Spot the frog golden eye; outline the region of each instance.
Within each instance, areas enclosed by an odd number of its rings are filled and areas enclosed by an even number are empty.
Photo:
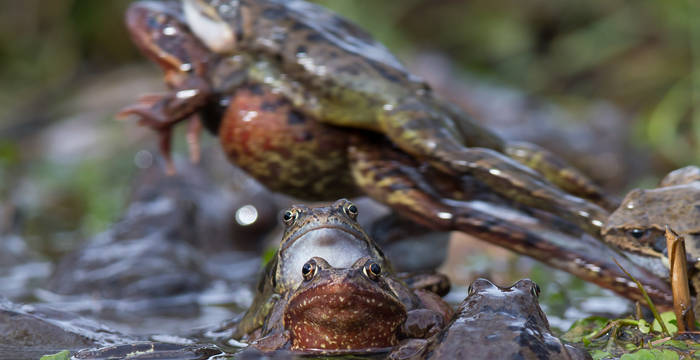
[[[312,259],[305,263],[302,267],[302,275],[305,281],[308,281],[312,279],[316,273],[318,268],[316,261]]]
[[[293,210],[287,210],[283,215],[283,219],[284,223],[288,226],[292,225],[295,221],[298,215],[297,211]]]
[[[363,268],[363,274],[369,278],[370,279],[376,281],[379,277],[381,273],[381,266],[374,262],[367,262]]]
[[[355,204],[351,203],[348,203],[344,208],[345,213],[353,219],[356,219],[359,213],[358,209]]]
[[[539,297],[541,290],[538,284],[534,283],[533,282],[533,286],[531,288],[531,294],[535,297]]]

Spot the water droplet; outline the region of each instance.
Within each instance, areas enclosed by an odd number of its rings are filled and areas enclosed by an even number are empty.
[[[255,118],[258,114],[258,112],[254,111],[246,111],[242,118],[242,121],[247,122],[249,122]]]
[[[577,212],[579,213],[578,214],[583,217],[588,217],[591,215],[588,212],[581,210]]]
[[[138,168],[142,169],[146,169],[151,167],[153,163],[153,156],[150,151],[145,150],[141,150],[136,153],[134,157],[134,163]]]
[[[497,169],[490,169],[489,172],[491,174],[497,176],[501,175],[501,171]]]
[[[188,63],[184,63],[180,65],[179,69],[184,72],[188,72],[188,71],[192,70],[192,64]]]
[[[592,220],[591,222],[594,226],[598,227],[602,227],[603,226],[603,222],[599,220]]]
[[[190,98],[198,94],[199,91],[195,89],[186,89],[188,90],[183,90],[179,91],[176,93],[176,97],[179,99],[185,99]]]
[[[634,209],[635,207],[635,206],[633,202],[631,202],[627,204],[626,207],[628,209]]]
[[[172,36],[176,34],[177,33],[177,29],[175,27],[170,26],[163,28],[162,33],[167,36]]]
[[[437,216],[442,219],[444,219],[448,220],[453,218],[453,214],[452,214],[448,212],[438,212]]]
[[[247,226],[253,224],[257,220],[258,216],[258,212],[255,206],[248,204],[238,209],[235,214],[235,219],[237,223],[243,226]]]
[[[391,104],[386,104],[382,106],[385,111],[392,111],[394,108],[395,107]]]

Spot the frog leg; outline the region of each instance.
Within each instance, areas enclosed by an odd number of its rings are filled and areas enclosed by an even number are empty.
[[[199,138],[200,137],[203,125],[199,114],[193,114],[189,119],[186,137],[187,144],[189,149],[190,159],[192,163],[199,163],[201,156],[201,148]]]
[[[146,126],[156,131],[159,135],[160,150],[166,161],[168,174],[174,174],[174,168],[170,155],[171,138],[172,128],[181,121],[192,116],[209,101],[211,93],[210,87],[203,79],[194,76],[184,81],[181,86],[170,92],[161,94],[148,94],[140,97],[137,102],[124,108],[117,114],[118,119],[129,116],[137,116],[139,124]]]
[[[438,107],[445,111],[448,116],[456,122],[456,126],[464,140],[464,144],[469,147],[485,147],[505,154],[524,165],[539,172],[549,181],[567,193],[590,200],[608,210],[613,210],[619,205],[617,200],[612,198],[588,177],[559,157],[545,149],[534,144],[523,142],[509,142],[505,141],[489,130],[481,126],[468,116],[463,110],[448,102],[435,98]]]
[[[535,144],[524,142],[507,142],[504,151],[507,155],[519,162],[539,172],[548,180],[563,190],[570,194],[590,200],[608,210],[614,210],[619,205],[619,201],[613,198],[609,195],[589,178],[578,170],[551,152]]]
[[[494,191],[508,198],[525,205],[555,213],[577,224],[592,234],[598,235],[602,226],[609,215],[607,211],[597,205],[564,192],[553,185],[537,172],[494,150],[481,147],[470,148],[464,145],[464,138],[455,135],[453,130],[456,126],[452,119],[426,106],[416,99],[409,99],[391,110],[380,113],[378,117],[382,130],[399,148],[420,159],[425,159],[432,165],[449,174],[457,175],[470,174],[490,187]]]
[[[461,231],[518,253],[532,257],[551,266],[568,272],[613,291],[625,297],[641,301],[642,297],[636,287],[612,261],[613,256],[643,284],[655,303],[667,305],[672,305],[669,286],[666,282],[622,257],[597,239],[582,233],[577,236],[556,231],[537,223],[537,219],[528,218],[526,214],[515,214],[524,217],[522,221],[513,218],[514,209],[490,211],[484,202],[471,202],[466,198],[455,198],[450,194],[462,192],[469,194],[469,190],[454,189],[451,193],[431,186],[438,180],[424,177],[412,157],[386,146],[377,146],[376,141],[364,141],[355,137],[349,153],[352,174],[358,184],[368,195],[398,211],[400,215],[438,231]]]

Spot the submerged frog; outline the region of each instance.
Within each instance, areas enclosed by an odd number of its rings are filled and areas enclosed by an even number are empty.
[[[478,359],[591,359],[590,355],[584,351],[564,343],[552,334],[546,316],[538,304],[540,289],[538,285],[529,279],[520,280],[510,287],[504,288],[495,285],[484,279],[478,279],[470,285],[467,298],[463,301],[453,319],[440,333],[426,340],[410,340],[390,354],[390,359],[457,359],[461,358]]]
[[[396,343],[393,336],[420,337],[436,332],[450,316],[449,307],[444,307],[436,294],[410,289],[395,276],[390,265],[381,251],[356,221],[358,211],[357,206],[344,198],[329,206],[312,208],[295,206],[286,211],[283,216],[286,229],[278,251],[267,266],[258,286],[258,292],[252,306],[237,325],[234,335],[255,342],[261,349],[270,350],[290,346],[296,350],[346,350],[349,345],[353,351],[366,350],[363,346],[378,348]],[[312,316],[324,316],[306,308],[304,302],[313,301],[315,295],[321,296],[320,302],[328,301],[322,308],[345,308],[340,298],[346,299],[352,307],[343,322],[334,322],[326,328],[317,327],[318,332],[314,337],[300,338],[300,332],[294,328],[299,327]],[[382,316],[374,319],[376,329],[387,329],[382,334],[386,339],[373,345],[370,338],[359,339],[360,334],[348,333],[357,331],[358,319],[352,316],[370,316],[365,311]],[[368,302],[358,302],[352,291],[367,295]],[[324,343],[325,336],[335,339],[336,343]],[[399,333],[393,331],[400,326],[403,330]],[[333,305],[336,300],[341,303]]]
[[[230,94],[244,84],[266,85],[288,100],[296,111],[316,121],[337,126],[345,132],[355,129],[384,134],[398,148],[452,176],[471,174],[489,186],[491,190],[524,204],[557,213],[596,234],[608,214],[603,208],[567,193],[588,197],[606,206],[610,205],[602,191],[584,176],[543,150],[527,144],[507,144],[495,135],[473,122],[461,111],[437,98],[425,83],[410,75],[389,51],[356,26],[319,6],[301,1],[210,1],[184,0],[182,9],[168,4],[169,10],[155,16],[153,22],[141,15],[147,9],[153,12],[153,5],[141,3],[132,6],[126,17],[136,43],[150,56],[157,59],[166,72],[166,81],[174,91],[162,96],[148,96],[125,112],[139,115],[144,123],[161,131],[163,144],[169,145],[169,128],[178,121],[185,119],[220,101],[222,94]],[[565,192],[550,183],[543,175],[512,159],[517,159],[545,174]],[[210,115],[203,119],[213,129],[220,120]],[[179,41],[167,43],[168,35],[186,39],[187,47]],[[264,147],[249,150],[261,153],[266,151]],[[181,62],[162,61],[179,57]],[[177,46],[178,52],[167,51]]]
[[[665,234],[666,225],[685,238],[686,250],[690,263],[696,267],[700,266],[700,169],[696,166],[689,166],[669,173],[660,183],[659,187],[654,189],[635,189],[628,193],[619,208],[612,213],[603,230],[605,241],[621,250],[626,256],[643,265],[661,277],[669,278],[669,266],[667,254]],[[700,278],[694,280],[696,291],[700,289]]]

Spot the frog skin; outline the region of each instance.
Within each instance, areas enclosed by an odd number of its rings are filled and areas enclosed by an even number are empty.
[[[368,257],[359,258],[350,268],[339,268],[333,267],[321,257],[313,257],[307,261],[299,272],[303,274],[304,280],[294,291],[288,293],[278,307],[282,309],[281,326],[284,330],[261,339],[253,344],[264,351],[286,348],[297,351],[333,354],[333,353],[386,351],[398,343],[401,327],[407,319],[407,310],[386,281],[381,266]]]
[[[659,187],[654,189],[634,189],[627,194],[619,208],[612,213],[603,230],[604,240],[621,251],[628,257],[650,269],[663,278],[669,278],[669,266],[664,232],[666,225],[685,238],[686,250],[690,264],[697,268],[700,260],[700,168],[696,166],[688,166],[669,173],[660,183]]]
[[[422,228],[448,232],[456,230],[472,234],[490,242],[529,256],[630,297],[639,296],[638,291],[630,291],[630,282],[616,280],[626,277],[610,259],[617,255],[593,237],[581,235],[581,230],[572,225],[564,225],[560,231],[573,232],[573,238],[558,239],[549,228],[556,228],[556,223],[566,223],[554,216],[544,217],[545,228],[531,228],[527,223],[516,224],[506,217],[494,217],[468,202],[495,204],[506,201],[490,191],[485,185],[469,177],[460,178],[446,177],[439,170],[421,163],[397,149],[386,139],[376,134],[369,135],[358,132],[335,138],[335,145],[342,146],[342,152],[325,142],[318,146],[323,134],[337,129],[297,114],[287,101],[264,86],[256,85],[242,88],[232,97],[219,132],[222,145],[228,155],[258,179],[271,178],[272,182],[264,182],[267,186],[279,184],[266,161],[287,159],[274,167],[285,174],[293,174],[295,181],[318,193],[333,191],[335,185],[348,192],[355,191],[355,186],[342,181],[328,182],[322,171],[329,162],[342,160],[349,168],[342,167],[327,173],[337,179],[353,179],[365,193],[380,201],[390,205],[401,215],[397,224],[382,218],[374,222],[372,238],[384,241],[395,236],[380,228],[386,225],[393,229],[410,229],[412,236]],[[654,279],[641,272],[635,272],[634,264],[625,264],[645,285],[658,303],[665,303],[667,288],[660,279]],[[295,163],[293,156],[303,157],[306,161],[300,161],[303,172],[295,166],[285,167],[290,162]],[[265,143],[266,152],[249,151],[261,142]],[[292,147],[304,150],[293,155],[288,151]],[[263,134],[274,137],[275,143],[267,142]],[[507,201],[502,207],[512,208],[518,205]],[[592,272],[589,268],[601,268],[600,273]],[[250,124],[256,121],[262,122],[265,126]],[[435,277],[431,274],[428,281],[435,282]],[[525,212],[535,211],[526,207]]]
[[[403,332],[406,336],[421,337],[436,331],[450,315],[436,294],[408,288],[394,273],[390,265],[379,248],[356,221],[359,209],[351,202],[342,198],[329,206],[311,208],[301,205],[294,206],[284,213],[283,218],[286,228],[278,251],[268,265],[258,285],[258,291],[251,307],[236,326],[234,337],[261,341],[260,347],[268,350],[280,347],[280,337],[284,334],[283,316],[288,302],[304,280],[304,268],[310,257],[322,257],[324,269],[330,267],[344,269],[349,269],[361,259],[365,262],[370,261],[380,267],[383,281],[406,310],[414,314],[408,318],[414,327]]]
[[[477,359],[592,359],[587,352],[562,342],[552,334],[546,316],[539,306],[538,301],[540,290],[538,285],[529,279],[520,280],[510,287],[502,288],[485,279],[478,279],[470,285],[466,299],[460,305],[452,321],[438,334],[426,340],[416,340],[407,342],[390,354],[389,359],[458,359],[462,358]]]
[[[549,161],[555,157],[541,149],[520,144],[504,144],[501,139],[469,120],[463,112],[435,97],[425,83],[411,76],[385,48],[372,40],[364,31],[318,6],[302,2],[250,1],[184,1],[182,11],[187,23],[179,26],[190,28],[209,51],[205,77],[191,70],[183,74],[183,78],[198,78],[196,86],[182,87],[189,82],[181,81],[176,94],[213,94],[213,103],[220,100],[220,94],[230,94],[245,83],[265,84],[289,100],[296,110],[320,122],[331,124],[344,129],[361,129],[384,134],[399,148],[417,158],[430,163],[448,175],[472,174],[489,186],[491,190],[524,204],[555,212],[593,233],[597,234],[608,212],[597,205],[562,191],[532,169],[504,155],[509,154],[545,173],[555,175],[551,180],[573,194],[585,196],[604,204],[605,197],[597,186],[570,167]],[[149,106],[154,101],[149,96],[123,114],[138,114],[146,125],[159,124],[157,128],[170,127],[176,122],[189,117],[205,106],[178,107],[176,111],[167,106]],[[129,27],[132,32],[146,33],[135,25]],[[167,125],[163,125],[161,118],[167,118]],[[205,119],[206,123],[217,120]]]
[[[625,279],[604,251],[600,252],[594,239],[580,239],[580,229],[572,238],[558,239],[551,237],[549,229],[531,229],[528,224],[509,224],[510,218],[488,215],[480,208],[464,202],[476,196],[484,204],[503,197],[478,180],[466,181],[470,176],[447,176],[443,171],[397,149],[395,145],[380,134],[355,129],[341,128],[321,122],[300,111],[289,98],[270,85],[248,82],[249,78],[235,89],[221,92],[207,91],[217,95],[203,111],[204,126],[218,133],[222,146],[231,160],[272,190],[314,199],[330,199],[364,192],[398,212],[407,222],[433,230],[448,231],[462,231],[537,259],[627,296],[635,298],[639,292],[630,290],[630,283],[613,280]],[[174,22],[165,11],[154,11],[154,6],[147,2],[132,4],[127,16],[134,37],[147,39],[151,27]],[[667,302],[667,285],[634,270],[634,263],[626,266],[642,281],[654,300],[660,303]],[[161,30],[179,42],[199,42],[184,24],[177,32]],[[142,114],[160,110],[150,107],[147,102],[131,113]],[[212,82],[218,84],[226,83],[223,76],[213,76]],[[210,52],[209,66],[222,60]],[[157,47],[162,52],[168,52],[167,42]],[[510,200],[504,207],[519,206]],[[180,56],[184,64],[189,58],[176,54],[172,58]],[[181,14],[176,11],[172,18],[178,19]],[[435,188],[441,183],[448,183],[440,189]],[[226,62],[236,62],[227,57]]]

